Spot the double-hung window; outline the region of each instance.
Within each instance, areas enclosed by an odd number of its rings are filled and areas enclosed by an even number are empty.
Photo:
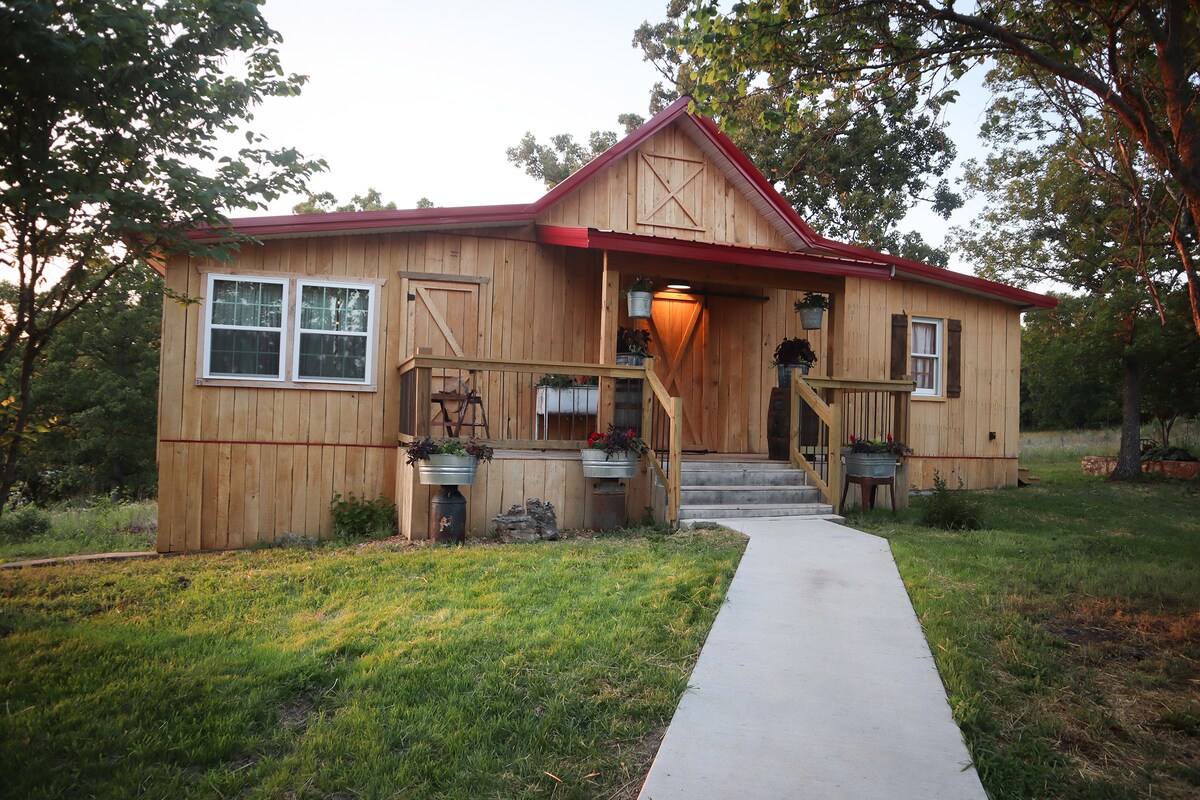
[[[335,280],[208,274],[205,310],[202,379],[214,381],[232,380],[278,381],[285,386],[318,384],[371,385],[374,377],[375,338],[378,284]]]
[[[298,310],[294,372],[297,381],[367,382],[373,347],[370,332],[370,322],[373,315],[373,287],[366,286],[331,284],[300,280],[298,284]]]
[[[941,396],[943,392],[942,388],[943,356],[943,338],[942,319],[928,319],[913,317],[911,325],[911,372],[916,385],[913,395],[928,396]]]
[[[223,378],[251,378],[261,380],[284,380],[283,348],[285,319],[287,311],[288,281],[273,279],[250,280],[232,276],[210,275],[208,285],[208,307],[206,343],[204,354],[204,373],[206,377]]]

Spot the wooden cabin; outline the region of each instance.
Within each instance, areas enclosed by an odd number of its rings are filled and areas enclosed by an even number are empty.
[[[589,482],[582,475],[579,451],[589,433],[613,423],[638,429],[653,449],[627,487],[628,514],[676,522],[688,505],[682,478],[689,463],[765,462],[769,456],[768,425],[782,426],[785,465],[801,471],[826,510],[839,506],[841,448],[850,434],[875,438],[891,434],[913,446],[905,480],[913,488],[930,488],[935,471],[970,488],[1017,484],[1020,311],[1054,304],[1048,297],[824,238],[813,231],[710,119],[689,113],[685,97],[532,204],[238,219],[232,225],[259,242],[242,246],[234,264],[176,256],[165,265],[169,288],[202,299],[196,305],[164,304],[158,456],[160,473],[159,551],[236,548],[289,536],[329,536],[333,494],[394,498],[404,535],[426,537],[429,493],[405,462],[403,444],[422,434],[476,436],[498,450],[468,488],[469,534],[483,535],[491,517],[532,496],[554,503],[563,528],[587,526]],[[819,356],[810,373],[778,393],[771,355],[781,338],[806,336]],[[629,320],[620,292],[640,275],[656,284],[651,319]],[[651,358],[642,366],[616,363],[620,327],[648,330]],[[792,304],[810,290],[832,300],[820,330],[802,331]],[[562,374],[578,382],[570,401],[543,378]],[[211,241],[222,233],[206,229],[193,236]]]

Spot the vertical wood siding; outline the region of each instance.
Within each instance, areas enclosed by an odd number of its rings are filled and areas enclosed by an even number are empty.
[[[919,488],[931,488],[936,469],[953,489],[960,477],[966,489],[1016,485],[1019,426],[1020,313],[1014,306],[920,283],[897,280],[887,283],[847,278],[847,338],[842,374],[855,378],[888,377],[891,343],[890,331],[892,314],[962,321],[961,348],[961,397],[936,399],[912,398],[910,443],[917,455],[910,460],[910,483]],[[994,430],[995,440],[988,439]],[[943,346],[943,368],[946,360]]]
[[[611,164],[547,211],[539,221],[546,224],[585,227],[690,240],[744,245],[784,250],[790,249],[776,227],[756,210],[742,193],[675,123],[639,145],[637,150]],[[650,225],[637,222],[664,198],[663,184],[647,165],[647,157],[669,179],[680,181],[688,174],[680,165],[674,174],[668,169],[673,158],[681,165],[694,162],[704,165],[703,174],[686,184],[679,193],[681,204],[699,212],[701,229],[695,230],[673,201],[652,217]]]

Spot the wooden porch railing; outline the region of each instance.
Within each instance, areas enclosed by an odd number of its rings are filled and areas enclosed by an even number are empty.
[[[789,446],[790,460],[794,467],[803,468],[835,511],[840,511],[840,494],[842,479],[841,451],[851,437],[884,440],[889,434],[902,443],[910,440],[910,402],[914,384],[910,381],[875,381],[807,376],[793,370]]]
[[[677,524],[681,497],[681,483],[683,428],[683,413],[682,398],[671,395],[653,370],[653,359],[648,358],[646,364],[646,381],[651,390],[644,395],[643,422],[642,430],[649,433],[645,437],[654,454],[651,466],[665,493],[664,518],[672,525]]]
[[[654,372],[653,359],[646,359],[645,366],[605,366],[587,363],[468,358],[419,354],[400,363],[400,408],[399,439],[403,442],[422,435],[472,437],[498,448],[522,450],[567,450],[585,448],[587,434],[612,422],[617,427],[634,429],[653,449],[650,468],[664,492],[663,515],[672,524],[678,520],[682,455],[682,399],[671,396]],[[568,376],[576,380],[576,386],[564,390],[538,385],[544,376]]]

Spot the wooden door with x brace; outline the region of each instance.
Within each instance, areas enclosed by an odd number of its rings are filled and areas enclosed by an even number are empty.
[[[709,450],[712,441],[705,387],[705,356],[709,331],[709,315],[704,297],[685,295],[675,297],[658,295],[653,302],[653,318],[649,321],[651,336],[651,351],[655,358],[655,372],[671,394],[682,398],[684,415],[683,444],[685,450]]]

